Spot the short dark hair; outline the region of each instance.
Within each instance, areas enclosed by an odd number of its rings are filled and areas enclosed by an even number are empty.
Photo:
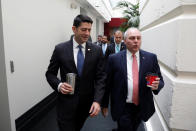
[[[80,14],[81,15],[76,16],[73,23],[73,26],[77,27],[76,28],[80,26],[82,22],[92,23],[91,24],[93,23],[92,19],[88,16]]]

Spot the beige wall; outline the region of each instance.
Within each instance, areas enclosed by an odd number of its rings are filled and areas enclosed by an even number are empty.
[[[7,107],[7,114],[1,116],[0,120],[4,122],[4,118],[9,119],[6,115],[10,115],[12,131],[15,131],[15,120],[47,96],[53,91],[50,87],[46,81],[45,76],[45,72],[49,63],[50,58],[56,44],[66,41],[70,39],[71,34],[73,34],[72,29],[73,20],[76,15],[80,14],[80,10],[81,4],[74,0],[53,1],[43,0],[19,0],[15,1],[11,0],[1,0],[2,20],[2,28],[0,28],[1,36],[3,37],[1,40],[3,45],[0,46],[3,51],[1,51],[2,55],[0,56],[1,60],[0,70],[2,73],[4,69],[5,70],[4,74],[1,74],[1,79],[3,76],[4,83],[0,83],[2,88],[3,86],[5,95],[4,101],[1,99]],[[95,34],[96,30],[96,15],[93,14],[92,8],[87,11],[89,11],[88,15],[91,16],[94,22],[93,26],[92,35],[93,39],[97,38]],[[10,71],[10,61],[14,61],[15,70],[12,74]],[[99,31],[103,33],[103,28]],[[6,89],[7,91],[7,99],[6,96]],[[2,62],[4,58],[5,62]]]
[[[161,127],[162,130],[167,130],[167,127],[177,130],[187,130],[196,131],[196,105],[194,104],[196,99],[196,62],[193,57],[196,56],[196,42],[195,44],[196,38],[195,36],[196,32],[196,0],[147,0],[145,1],[141,1],[140,9],[141,13],[140,17],[141,21],[140,29],[142,30],[143,41],[142,48],[149,51],[156,53],[158,57],[161,66],[161,70],[164,77],[165,82],[165,86],[158,96],[155,96],[155,100],[157,104],[157,110],[161,111],[157,112],[150,121],[153,126]],[[160,124],[154,124],[158,122],[156,121],[160,121]]]
[[[5,59],[4,48],[3,31],[2,19],[1,10],[0,11],[0,106],[1,104],[0,109],[0,130],[3,131],[11,131],[11,123],[10,112],[9,105],[8,94],[7,83],[6,74]],[[1,4],[0,2],[0,6],[1,8]]]

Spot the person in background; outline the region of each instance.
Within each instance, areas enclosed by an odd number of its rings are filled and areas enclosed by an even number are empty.
[[[88,41],[88,42],[92,43],[92,39],[91,36],[89,36]]]
[[[102,39],[102,35],[98,35],[96,43],[95,41],[94,44],[99,45],[101,45]]]
[[[121,31],[117,30],[114,34],[114,43],[111,43],[108,47],[106,51],[105,56],[107,57],[111,54],[115,53],[119,53],[118,52],[123,50],[126,49],[126,46],[122,40],[123,40],[123,33]]]
[[[110,43],[114,43],[115,42],[114,39],[114,34],[112,34],[110,38]]]
[[[100,105],[104,92],[105,80],[106,76],[103,70],[104,70],[103,61],[104,57],[102,51],[100,47],[88,42],[93,22],[91,18],[85,15],[79,15],[75,17],[72,28],[74,35],[72,35],[71,39],[65,42],[56,45],[51,58],[46,74],[46,78],[51,87],[56,91],[58,95],[57,102],[57,120],[60,131],[80,131],[85,121],[89,115],[92,117],[97,116],[100,110]],[[66,81],[66,73],[76,73],[75,85],[75,89],[70,85]],[[59,69],[60,71],[60,80],[57,76]],[[72,94],[73,88],[75,93]]]
[[[157,58],[155,54],[140,49],[141,43],[141,35],[140,31],[136,28],[129,28],[124,35],[124,41],[127,49],[115,54],[109,56],[107,63],[106,71],[107,75],[107,81],[106,90],[102,104],[102,112],[105,117],[108,111],[109,96],[111,95],[111,112],[113,120],[117,122],[118,127],[117,131],[136,131],[139,125],[142,121],[146,121],[154,114],[155,110],[153,99],[153,92],[156,96],[163,87],[164,83],[160,70]],[[159,75],[154,82],[153,80],[152,88],[147,87],[146,74],[150,72]]]
[[[100,45],[102,49],[102,51],[105,57],[105,53],[107,49],[108,45],[107,41],[108,43],[107,36],[105,35],[102,36],[102,41]]]

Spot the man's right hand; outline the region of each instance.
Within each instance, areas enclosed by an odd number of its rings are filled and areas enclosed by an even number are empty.
[[[67,83],[63,82],[65,83],[63,83],[60,85],[60,89],[59,89],[62,94],[68,94],[72,92],[73,90],[72,86]]]
[[[106,117],[108,114],[108,108],[102,108],[101,111],[103,116]]]

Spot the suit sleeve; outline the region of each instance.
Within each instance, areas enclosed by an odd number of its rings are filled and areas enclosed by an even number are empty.
[[[106,83],[104,96],[102,101],[101,106],[107,108],[109,104],[109,99],[112,85],[110,84],[114,83],[112,81],[112,62],[111,57],[109,57],[107,62],[106,65],[106,75],[107,73]]]
[[[95,88],[94,101],[95,101],[101,104],[102,99],[104,94],[105,88],[104,90],[105,86],[106,75],[105,70],[105,62],[103,54],[101,48],[99,47],[97,51],[98,53],[98,62],[96,67],[96,71],[95,84]]]
[[[153,90],[153,92],[156,96],[158,94],[163,87],[164,85],[164,83],[162,75],[160,71],[160,68],[158,63],[157,56],[155,55],[153,67],[154,72],[156,72],[156,75],[157,73],[160,79],[159,85],[157,90]]]
[[[110,47],[111,46],[108,46],[105,53],[105,59],[107,60],[110,54],[111,54]]]
[[[46,75],[46,78],[48,82],[53,89],[58,92],[57,89],[60,82],[61,82],[57,77],[58,72],[59,68],[58,53],[57,48],[56,46],[53,52],[52,57],[51,57],[49,65],[45,75]]]

